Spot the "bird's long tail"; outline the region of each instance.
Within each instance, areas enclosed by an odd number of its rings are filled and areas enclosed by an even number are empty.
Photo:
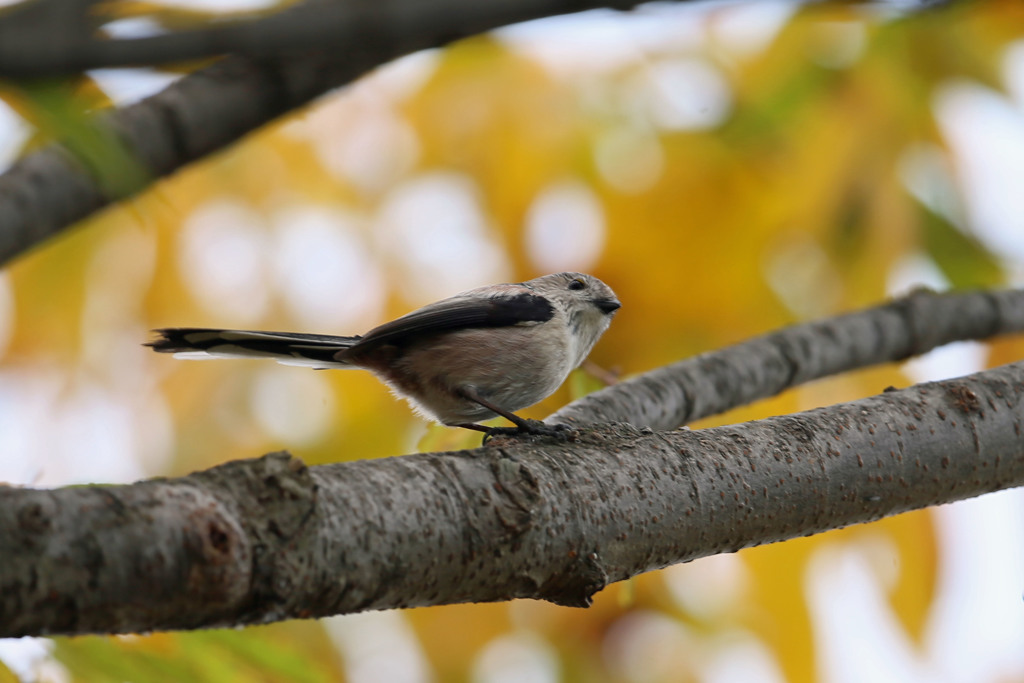
[[[193,328],[166,328],[154,330],[158,338],[145,344],[158,352],[173,353],[178,357],[189,358],[272,358],[283,364],[320,368],[338,368],[351,367],[348,363],[335,359],[336,354],[349,348],[359,341],[360,337],[351,337],[279,332]]]

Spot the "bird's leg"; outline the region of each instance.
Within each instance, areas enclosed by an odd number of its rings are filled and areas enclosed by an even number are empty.
[[[473,423],[459,423],[451,426],[487,433],[491,428],[486,426]]]
[[[495,436],[504,435],[534,434],[541,435],[563,435],[571,429],[565,425],[549,425],[540,421],[523,418],[509,411],[505,410],[480,396],[473,388],[463,388],[459,391],[466,399],[476,403],[501,416],[513,423],[516,427],[486,427],[481,425],[466,423],[457,425],[460,427],[485,432],[484,443]]]

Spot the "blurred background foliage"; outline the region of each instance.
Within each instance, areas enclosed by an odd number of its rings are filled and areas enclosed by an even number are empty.
[[[1021,284],[1024,267],[1024,4],[1009,0],[965,3],[904,15],[885,7],[785,3],[652,5],[627,15],[598,12],[531,23],[400,60],[192,167],[21,258],[0,275],[0,480],[46,486],[173,475],[286,447],[310,464],[475,446],[480,436],[423,424],[366,373],[316,372],[256,362],[186,363],[141,348],[152,327],[184,325],[358,333],[424,303],[482,283],[525,279],[556,270],[588,270],[614,286],[625,306],[591,358],[602,369],[627,376],[798,321],[874,304],[916,285],[965,288]],[[527,601],[420,609],[226,631],[10,642],[0,645],[0,681],[593,681],[597,682],[879,680],[1024,681],[1024,501],[1011,493],[671,568],[606,588],[587,611]],[[131,186],[143,177],[129,153],[87,124],[90,110],[131,100],[172,80],[174,72],[103,71],[72,82],[0,83],[0,151],[7,160],[57,135],[111,183]],[[1014,338],[985,346],[965,344],[901,366],[871,369],[817,383],[694,426],[702,427],[806,409],[1022,358],[1024,343]],[[112,3],[110,34],[190,26],[221,16],[204,8]],[[601,381],[581,373],[527,415],[540,418]]]

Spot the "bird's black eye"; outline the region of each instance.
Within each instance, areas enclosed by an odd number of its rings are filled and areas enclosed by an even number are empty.
[[[586,283],[582,280],[577,278],[572,280],[568,285],[568,289],[571,290],[576,291],[584,289],[586,287]]]

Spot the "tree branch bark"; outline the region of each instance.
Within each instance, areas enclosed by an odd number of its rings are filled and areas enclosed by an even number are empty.
[[[743,424],[698,431],[659,432],[611,423],[576,432],[568,442],[544,439],[496,439],[476,450],[342,463],[309,468],[284,452],[228,464],[177,479],[159,479],[126,486],[70,487],[53,491],[0,488],[0,636],[133,631],[237,625],[397,607],[529,597],[582,607],[605,585],[646,571],[716,553],[787,539],[1024,484],[1024,361],[962,378],[917,386],[827,408]],[[812,340],[798,327],[777,332],[783,346],[810,358],[832,357],[825,347],[858,348],[826,336]],[[879,322],[874,326],[881,344],[895,327]],[[916,329],[917,340],[939,339],[933,330]],[[878,322],[892,314],[891,305],[874,309]],[[954,308],[963,299],[937,296]],[[991,310],[1020,312],[1004,302]]]
[[[279,116],[300,107],[332,89],[344,85],[377,66],[414,51],[434,47],[512,23],[599,7],[626,9],[639,4],[639,0],[506,0],[487,2],[456,0],[372,2],[366,0],[338,4],[331,14],[336,19],[319,36],[333,39],[326,49],[277,50],[256,58],[234,55],[187,76],[156,95],[133,105],[97,116],[96,125],[113,132],[151,177],[131,186],[131,193],[113,193],[96,179],[96,174],[57,143],[22,158],[0,177],[0,264],[116,201],[130,196],[150,183],[223,148]],[[301,24],[288,16],[264,20]],[[139,40],[141,45],[162,45],[157,38]],[[305,18],[309,11],[296,9]],[[18,61],[12,53],[6,59]]]

